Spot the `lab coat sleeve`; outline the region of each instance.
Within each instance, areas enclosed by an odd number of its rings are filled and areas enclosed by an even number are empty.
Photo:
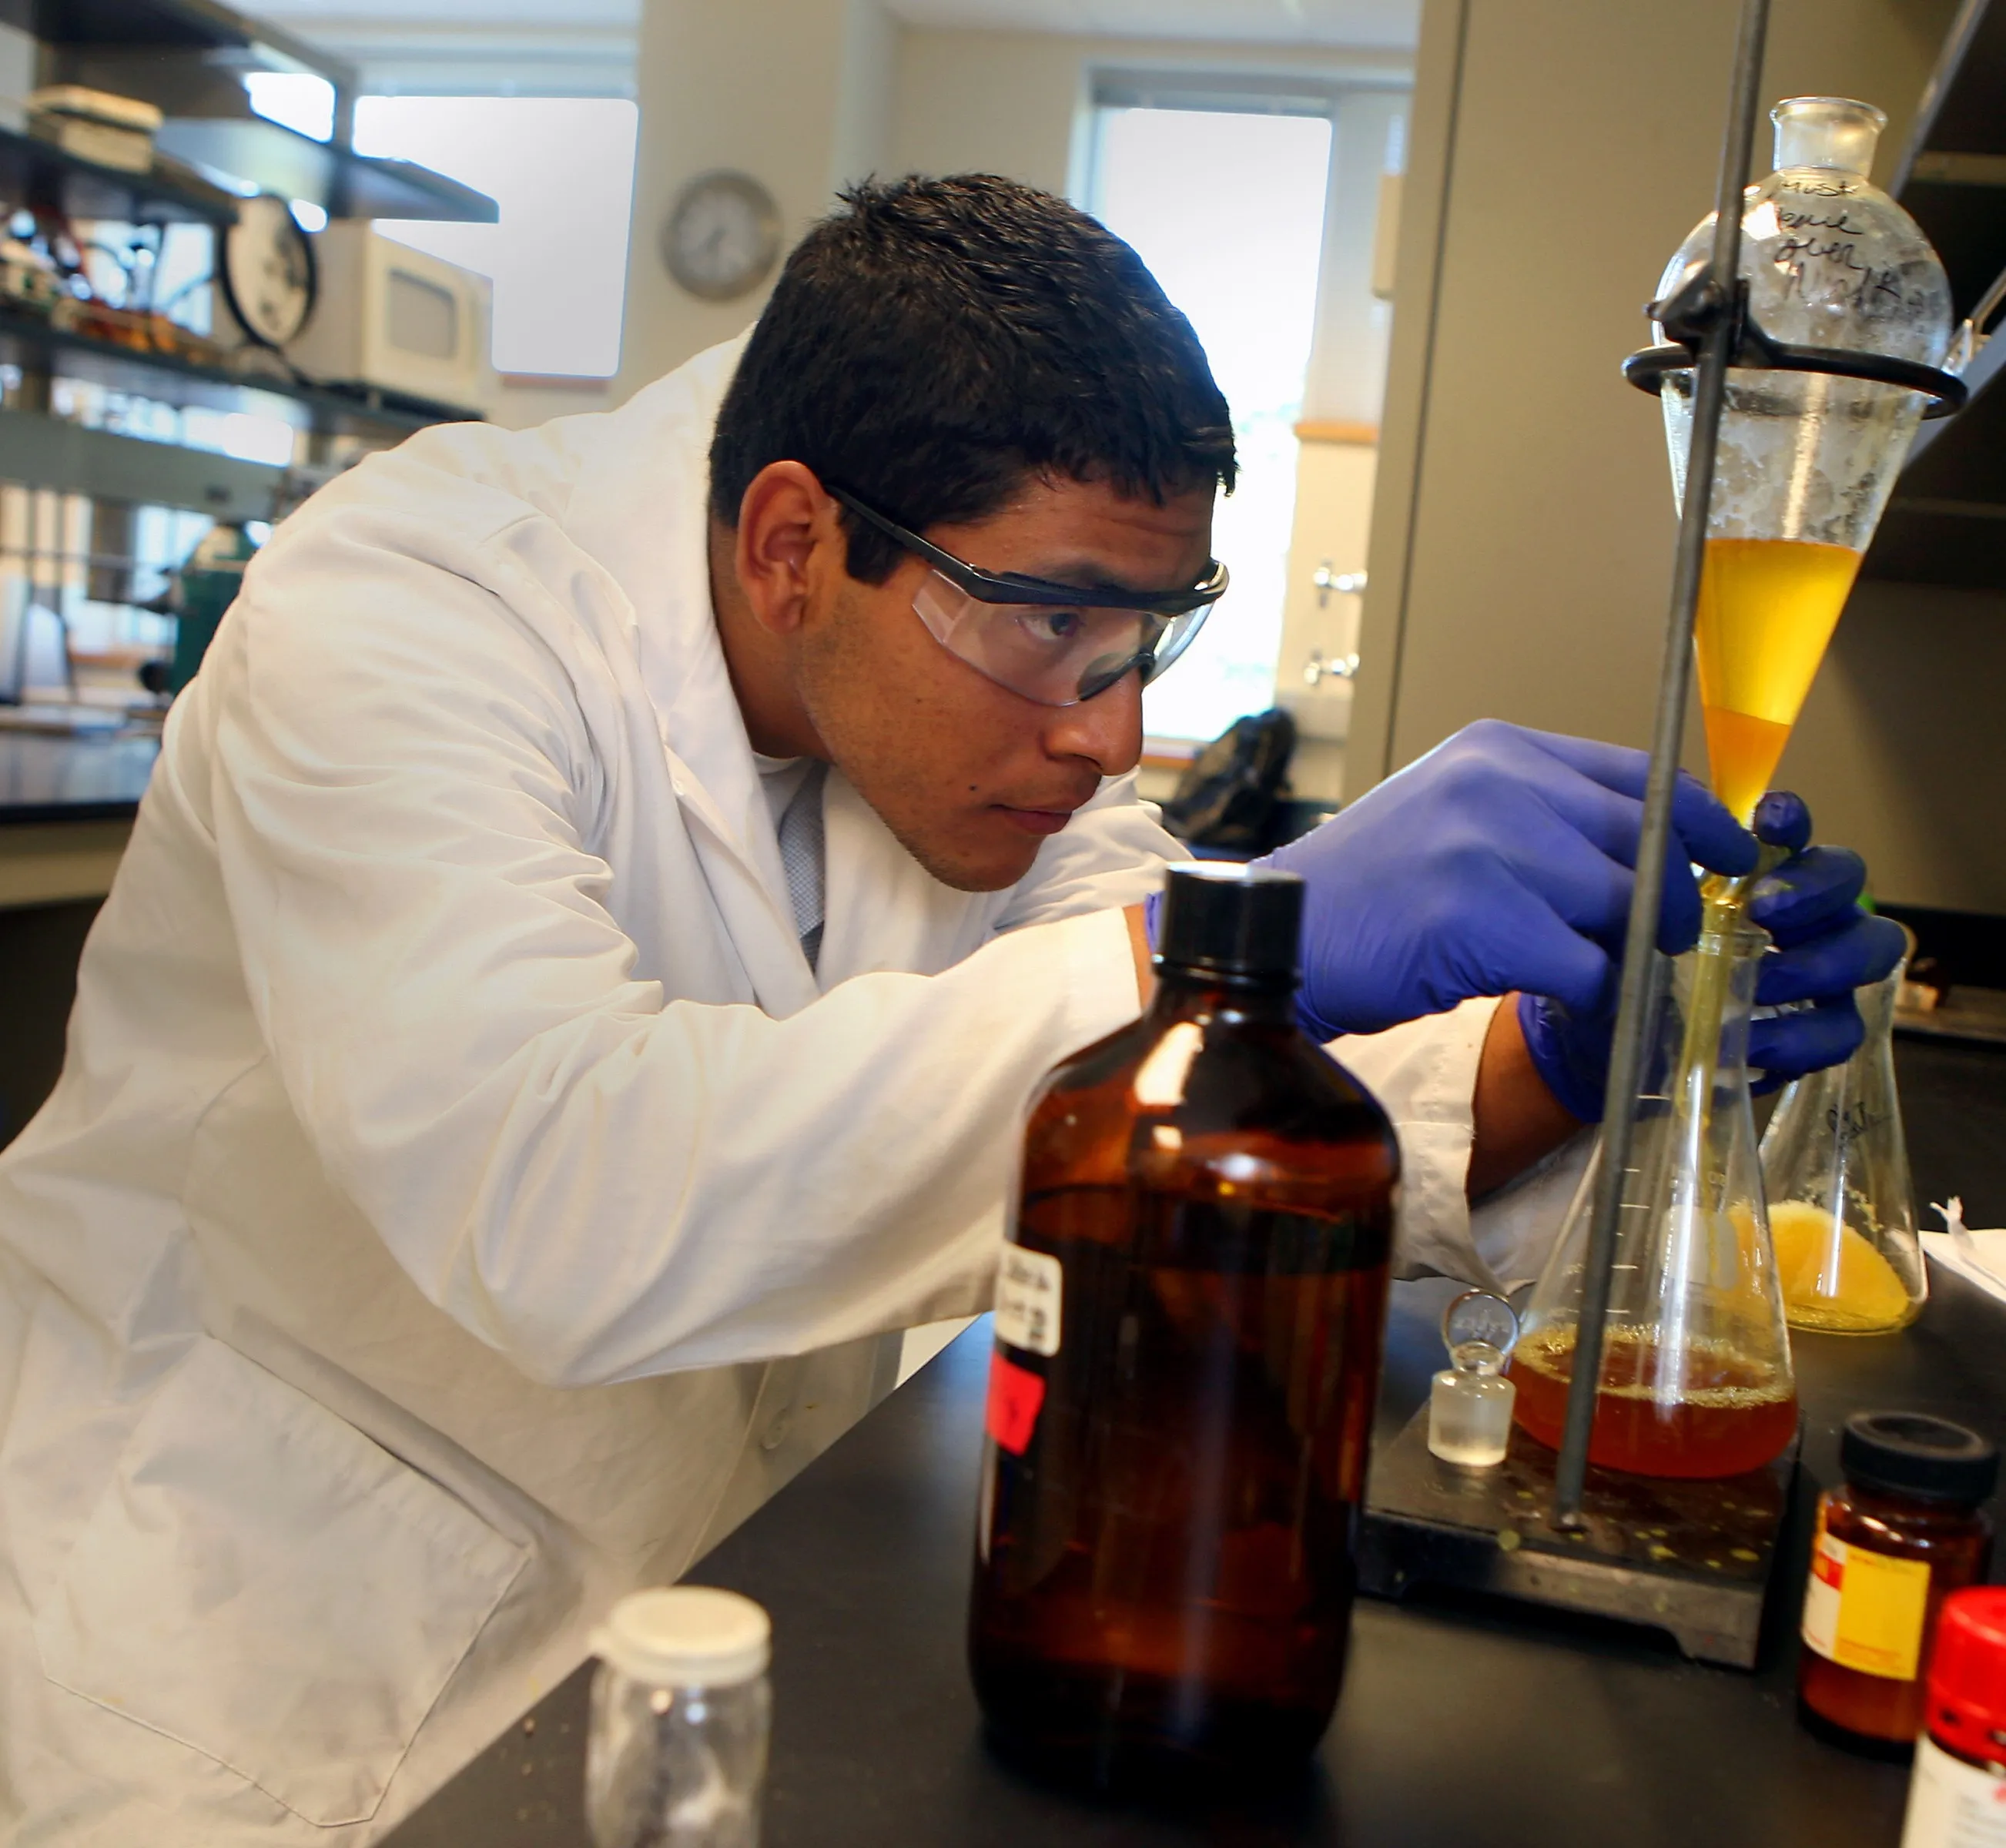
[[[1476,1067],[1497,1001],[1487,998],[1374,1034],[1341,1037],[1329,1049],[1373,1093],[1392,1119],[1400,1146],[1403,1177],[1394,1259],[1399,1276],[1445,1275],[1486,1287],[1504,1287],[1537,1275],[1584,1163],[1589,1137],[1580,1137],[1472,1209],[1466,1195]],[[1160,811],[1137,795],[1134,773],[1109,782],[1046,850],[1000,923],[1001,930],[1100,906],[1135,904],[1160,886],[1163,864],[1189,857],[1188,850],[1160,827]]]
[[[1015,888],[995,928],[1003,932],[1105,908],[1138,904],[1162,887],[1163,866],[1190,858],[1189,850],[1162,828],[1159,808],[1138,797],[1135,772],[1106,780],[1092,799],[1075,812],[1066,828],[1042,847],[1030,872]]]
[[[561,625],[532,624],[491,589],[403,558],[353,528],[326,521],[267,552],[220,636],[202,706],[216,710],[211,821],[251,1001],[287,1095],[320,1161],[424,1294],[541,1382],[579,1385],[800,1352],[987,1305],[1007,1181],[1026,1098],[1045,1069],[1134,1016],[1138,1003],[1126,920],[1105,909],[1010,933],[941,975],[860,975],[784,1020],[748,1003],[695,1004],[633,975],[637,950],[603,903],[613,872],[586,844],[601,794],[586,712],[607,702],[552,656]]]
[[[1402,1196],[1396,1223],[1395,1267],[1400,1277],[1441,1274],[1487,1288],[1503,1289],[1538,1276],[1592,1140],[1585,1132],[1472,1209],[1466,1192],[1473,1132],[1473,1102],[1478,1061],[1499,1001],[1481,998],[1374,1034],[1345,1037],[1331,1043],[1328,1050],[1373,1094],[1392,1121],[1399,1141],[1402,1170]]]

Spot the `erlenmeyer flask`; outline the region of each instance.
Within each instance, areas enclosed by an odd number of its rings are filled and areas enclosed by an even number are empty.
[[[1715,792],[1745,824],[1770,781],[1914,435],[1926,400],[1918,392],[1884,383],[1824,374],[1737,368],[1730,373],[1719,443],[1695,637],[1700,692]],[[1866,178],[1885,116],[1870,104],[1835,97],[1797,97],[1774,108],[1777,171],[1746,192],[1740,272],[1749,282],[1751,317],[1765,333],[1784,343],[1866,351],[1941,366],[1951,335],[1951,297],[1941,264],[1912,218]],[[1694,375],[1688,369],[1666,375],[1661,392],[1676,495],[1683,501]],[[1711,249],[1711,214],[1674,255],[1659,283],[1659,299],[1670,296]]]
[[[1632,1164],[1626,1171],[1589,1459],[1603,1466],[1652,1477],[1713,1478],[1737,1475],[1767,1463],[1788,1447],[1797,1423],[1793,1378],[1757,1154],[1746,1063],[1747,1032],[1758,964],[1769,940],[1760,929],[1733,920],[1676,963],[1657,958],[1651,998],[1652,1053],[1644,1092],[1633,1105]],[[1599,1146],[1533,1297],[1508,1371],[1517,1387],[1515,1421],[1536,1440],[1559,1447],[1579,1318]],[[1719,974],[1719,1036],[1688,1031],[1695,989],[1710,971]]]
[[[1892,1031],[1895,998],[1908,965],[1907,956],[1885,980],[1857,991],[1867,1037],[1849,1061],[1797,1080],[1784,1090],[1761,1143],[1761,1156],[1786,1314],[1793,1327],[1842,1333],[1876,1333],[1900,1329],[1915,1318],[1927,1296],[1927,1272],[1917,1240],[1913,1191],[1893,1063]]]

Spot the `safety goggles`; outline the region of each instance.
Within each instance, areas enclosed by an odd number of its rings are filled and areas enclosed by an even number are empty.
[[[995,574],[973,567],[892,519],[840,488],[823,484],[839,503],[932,568],[915,593],[914,611],[940,645],[993,681],[1040,704],[1064,707],[1093,698],[1135,670],[1144,685],[1160,674],[1187,648],[1229,583],[1226,567],[1213,561],[1201,583],[1182,590],[1138,591],[1068,585],[1012,573]]]

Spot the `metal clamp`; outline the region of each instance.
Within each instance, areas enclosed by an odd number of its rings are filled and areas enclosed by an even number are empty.
[[[1813,347],[1777,341],[1765,333],[1747,310],[1746,281],[1741,281],[1727,299],[1713,287],[1709,268],[1702,267],[1673,294],[1646,308],[1674,343],[1642,349],[1624,360],[1624,377],[1638,389],[1658,396],[1666,374],[1697,368],[1698,347],[1708,326],[1725,314],[1734,322],[1729,365],[1733,370],[1793,371],[1853,378],[1914,390],[1932,400],[1922,414],[1925,420],[1945,417],[1962,408],[1970,395],[1967,383],[1955,374],[1918,362],[1858,350]]]

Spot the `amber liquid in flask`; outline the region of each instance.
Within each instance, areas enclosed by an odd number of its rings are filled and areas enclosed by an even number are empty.
[[[1734,1477],[1767,1464],[1790,1448],[1798,1421],[1793,1375],[1755,1147],[1745,1050],[1760,965],[1770,939],[1759,929],[1734,924],[1721,931],[1711,913],[1695,949],[1676,960],[1654,959],[1647,998],[1644,1081],[1634,1102],[1588,1454],[1592,1464],[1640,1476],[1705,1480]],[[1509,1363],[1517,1424],[1540,1444],[1560,1448],[1588,1281],[1588,1250],[1598,1171],[1609,1149],[1599,1143],[1532,1298]],[[1703,1012],[1708,1030],[1691,1030]]]
[[[1788,1446],[1798,1417],[1793,1381],[1787,1372],[1725,1349],[1709,1353],[1691,1343],[1686,1349],[1676,1396],[1661,1392],[1659,1382],[1673,1371],[1652,1338],[1617,1328],[1606,1334],[1589,1457],[1599,1466],[1645,1476],[1712,1479],[1737,1475],[1764,1465]],[[1519,1420],[1529,1432],[1557,1451],[1560,1447],[1573,1360],[1573,1333],[1558,1332],[1522,1343],[1512,1356]]]
[[[1015,1754],[1101,1784],[1171,1772],[1217,1776],[1301,1757],[1323,1734],[1339,1696],[1356,1582],[1353,1551],[1378,1383],[1399,1155],[1385,1116],[1294,1024],[1293,988],[1301,886],[1286,875],[1181,867],[1171,871],[1155,999],[1143,1019],[1057,1068],[1032,1109],[1018,1212],[1000,1287],[970,1642],[974,1685],[994,1735]]]

